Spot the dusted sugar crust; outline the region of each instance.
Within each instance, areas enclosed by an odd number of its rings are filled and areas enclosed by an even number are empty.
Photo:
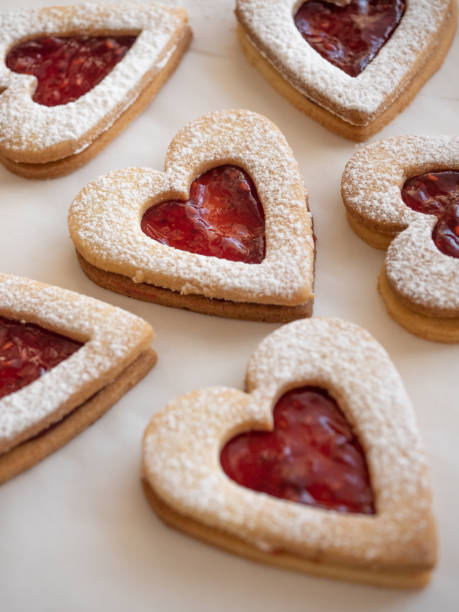
[[[436,543],[426,462],[413,411],[399,376],[385,351],[365,330],[341,320],[316,318],[292,323],[277,330],[264,340],[249,360],[246,378],[247,393],[224,387],[204,389],[179,397],[154,416],[146,430],[143,443],[143,477],[148,487],[166,508],[163,516],[168,523],[167,511],[207,528],[206,540],[220,542],[219,533],[250,545],[268,562],[283,565],[283,554],[290,554],[305,561],[305,569],[341,577],[352,577],[370,582],[409,586],[419,573],[422,582],[435,563]],[[288,390],[306,384],[328,389],[354,430],[365,452],[375,499],[376,515],[344,514],[282,500],[238,486],[224,474],[219,460],[221,448],[234,436],[250,429],[267,430],[272,428],[272,409],[278,398]],[[327,572],[330,564],[335,570]]]
[[[297,163],[287,142],[276,126],[261,115],[243,110],[227,110],[209,114],[185,126],[172,141],[166,154],[165,173],[146,168],[132,168],[111,172],[88,184],[75,199],[70,209],[68,222],[71,237],[79,254],[88,262],[99,269],[124,276],[137,283],[145,283],[177,292],[183,295],[202,295],[208,298],[241,302],[294,306],[313,300],[314,246],[311,217],[307,205],[307,194],[301,179]],[[188,199],[191,182],[206,171],[225,164],[237,165],[249,174],[255,185],[265,216],[266,256],[260,264],[247,264],[178,250],[151,239],[142,232],[140,224],[144,212],[154,204],[172,199]]]
[[[186,12],[181,9],[170,9],[152,4],[126,3],[112,5],[87,3],[76,6],[10,10],[0,13],[0,91],[5,90],[0,96],[0,155],[16,163],[48,163],[81,153],[100,135],[111,128],[114,123],[136,100],[141,93],[156,77],[166,65],[181,41],[184,31],[188,29]],[[114,33],[139,35],[127,54],[100,83],[77,100],[58,107],[48,107],[35,103],[32,99],[36,84],[35,76],[14,73],[7,68],[5,61],[10,48],[22,40],[47,35],[109,35]]]
[[[125,311],[91,298],[66,290],[27,279],[0,273],[0,315],[11,319],[24,320],[83,343],[81,348],[44,375],[20,390],[6,396],[0,400],[0,453],[4,453],[59,421],[111,382],[149,347],[154,334],[151,326],[142,319]]]
[[[431,60],[436,46],[446,30],[456,18],[455,0],[410,0],[400,23],[384,46],[360,75],[351,77],[322,57],[305,41],[295,25],[293,15],[302,3],[297,0],[278,0],[272,3],[261,0],[237,0],[236,16],[250,42],[267,62],[295,89],[311,101],[348,124],[358,127],[367,126],[380,116],[402,93]]]
[[[459,170],[459,137],[402,136],[390,138],[361,148],[347,163],[342,179],[342,196],[352,225],[357,225],[356,231],[371,244],[372,238],[380,236],[390,245],[387,251],[385,270],[389,283],[406,305],[426,316],[449,318],[459,317],[459,259],[443,254],[437,247],[432,238],[432,232],[437,220],[436,216],[414,211],[403,202],[401,194],[402,187],[408,178],[431,171]]]
[[[419,305],[417,310],[427,315],[451,318],[459,317],[459,260],[455,258],[442,253],[436,246],[432,238],[432,231],[438,220],[430,215],[425,219],[417,219],[401,234],[395,238],[389,247],[386,256],[385,269],[387,277],[392,286],[396,288],[398,294],[411,304]]]

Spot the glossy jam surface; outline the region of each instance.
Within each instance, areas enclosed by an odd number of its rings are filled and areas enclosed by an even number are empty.
[[[192,182],[189,200],[173,200],[162,202],[151,207],[144,213],[141,223],[142,231],[151,238],[180,250],[247,263],[260,263],[265,257],[265,233],[264,212],[251,179],[245,171],[235,166],[225,165],[210,170]]]
[[[343,512],[371,514],[375,513],[373,495],[366,460],[359,442],[338,406],[328,392],[320,388],[307,386],[289,391],[278,400],[273,412],[274,428],[272,432],[252,431],[238,435],[227,443],[221,453],[221,464],[226,474],[242,486],[280,498],[295,502]]]
[[[432,236],[437,248],[446,255],[459,258],[459,171],[448,171],[430,172],[410,178],[405,183],[402,189],[402,198],[406,205],[416,211],[437,216],[438,221],[434,228]]]
[[[389,39],[400,22],[405,10],[406,0],[352,0],[349,5],[339,6],[330,2],[318,0],[310,0],[302,4],[294,17],[295,25],[304,38],[320,55],[352,77],[357,77],[374,58],[382,47]]]
[[[80,36],[62,37],[48,36],[22,42],[13,47],[7,55],[6,64],[11,71],[37,76],[38,83],[33,99],[37,103],[48,106],[62,105],[76,100],[97,85],[125,55],[136,40],[136,36]]]
[[[70,356],[82,346],[82,344],[44,329],[35,325],[0,317],[0,398],[16,391],[29,384]]]

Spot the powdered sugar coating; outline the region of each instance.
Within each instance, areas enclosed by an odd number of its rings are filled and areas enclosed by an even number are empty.
[[[270,2],[263,0],[237,0],[237,15],[251,41],[262,55],[276,68],[289,83],[306,97],[347,122],[356,125],[366,125],[385,110],[398,96],[417,70],[428,57],[442,27],[451,16],[451,0],[409,0],[403,18],[389,40],[360,75],[351,77],[325,59],[306,42],[296,28],[292,16],[301,3],[297,0],[278,0]]]
[[[144,5],[132,2],[112,5],[87,3],[76,6],[10,10],[0,13],[0,90],[7,89],[0,97],[0,153],[14,161],[43,163],[81,152],[101,133],[109,128],[114,122],[136,99],[144,85],[154,78],[164,64],[166,56],[170,54],[173,36],[186,20],[184,11],[177,9],[169,9],[151,4]],[[22,40],[48,34],[80,34],[89,32],[105,34],[118,33],[134,33],[139,34],[134,44],[127,54],[99,84],[74,102],[55,107],[49,107],[33,102],[32,97],[37,82],[34,76],[14,73],[7,68],[5,60],[10,47]]]
[[[352,324],[336,319],[316,319],[293,322],[277,330],[262,342],[249,361],[247,380],[249,395],[227,388],[210,388],[188,394],[173,401],[161,412],[154,415],[144,437],[144,476],[157,495],[175,511],[240,538],[264,550],[283,550],[309,558],[358,564],[373,563],[379,568],[392,563],[421,567],[434,557],[431,534],[432,527],[431,502],[426,463],[413,412],[400,378],[385,351],[367,332]],[[373,516],[340,513],[288,502],[238,486],[224,474],[219,461],[220,450],[227,440],[238,433],[252,428],[265,429],[272,427],[272,408],[279,396],[287,390],[305,384],[321,385],[330,390],[358,435],[366,454],[378,513]]]
[[[77,249],[87,261],[99,268],[127,276],[136,282],[143,282],[188,294],[201,294],[207,297],[247,302],[296,305],[312,299],[314,247],[311,218],[307,208],[307,197],[293,153],[279,130],[265,118],[253,112],[238,110],[214,112],[190,123],[178,133],[170,145],[166,157],[164,173],[144,168],[130,168],[109,173],[86,186],[73,202],[69,214],[69,230]],[[228,163],[243,167],[252,177],[265,212],[266,258],[259,264],[247,264],[182,251],[160,243],[148,237],[141,231],[140,221],[145,210],[155,203],[172,198],[188,199],[191,182],[198,176],[211,168]]]
[[[385,270],[388,278],[392,285],[396,287],[398,293],[421,311],[428,314],[432,312],[438,316],[440,310],[442,317],[459,317],[459,260],[443,253],[437,248],[432,238],[432,231],[438,220],[430,215],[420,216],[402,233],[394,239],[387,251]]]
[[[402,231],[412,222],[424,214],[413,210],[404,203],[400,192],[407,178],[429,171],[447,169],[459,169],[459,137],[441,136],[414,136],[408,135],[388,138],[366,146],[359,148],[346,165],[342,180],[342,187],[346,208],[364,221],[376,224],[383,232]]]
[[[418,309],[427,313],[434,311],[437,316],[453,317],[459,315],[459,259],[442,254],[432,240],[432,231],[437,220],[435,216],[423,214],[408,207],[402,200],[401,190],[407,178],[435,170],[459,170],[459,138],[446,136],[403,136],[386,139],[362,148],[350,159],[346,166],[342,181],[343,200],[349,213],[357,218],[362,224],[382,233],[393,234],[401,232],[388,249],[386,261],[386,273],[396,291]]]
[[[152,338],[152,330],[149,324],[137,316],[94,299],[66,290],[27,279],[0,273],[0,315],[37,324],[43,327],[85,343],[80,349],[34,382],[0,400],[0,452],[4,452],[55,422],[106,385],[144,350],[148,347]]]

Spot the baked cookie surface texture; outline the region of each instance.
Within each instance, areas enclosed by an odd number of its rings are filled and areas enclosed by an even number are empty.
[[[358,235],[372,246],[387,250],[386,261],[379,278],[379,289],[390,315],[410,332],[430,340],[451,343],[459,342],[459,137],[402,136],[387,139],[360,149],[347,163],[342,179],[342,195],[351,227]]]
[[[146,321],[127,312],[96,300],[67,290],[18,277],[0,274],[0,484],[27,469],[66,443],[97,419],[146,374],[156,362],[156,354],[150,347],[154,331]]]
[[[237,0],[236,13],[242,47],[247,58],[280,93],[301,110],[332,131],[355,141],[363,141],[380,130],[408,105],[428,78],[439,68],[453,40],[457,21],[457,5],[455,0],[368,0],[334,1],[310,0],[304,3],[293,0]]]
[[[50,178],[71,172],[88,161],[110,142],[153,98],[177,66],[190,41],[191,35],[185,10],[127,2],[114,5],[91,3],[72,6],[11,10],[0,12],[0,160],[9,170],[29,178]]]
[[[268,336],[250,358],[246,376],[246,393],[230,388],[219,387],[197,390],[176,399],[151,419],[143,439],[143,483],[148,500],[160,518],[168,524],[232,552],[265,563],[314,574],[387,586],[414,587],[425,585],[436,560],[436,539],[427,466],[413,411],[400,378],[386,352],[365,330],[341,320],[317,318],[290,323]],[[264,482],[256,482],[261,472]]]
[[[257,320],[284,321],[308,316],[312,313],[314,266],[314,241],[306,191],[290,147],[276,126],[259,114],[243,110],[214,112],[188,124],[175,137],[167,150],[164,173],[143,167],[111,172],[88,184],[72,202],[68,219],[70,234],[76,248],[81,267],[92,280],[104,287],[140,299],[215,315]]]

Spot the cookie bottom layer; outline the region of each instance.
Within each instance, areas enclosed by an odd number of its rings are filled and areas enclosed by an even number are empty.
[[[402,301],[391,287],[384,268],[384,266],[378,278],[378,289],[386,306],[388,312],[393,319],[408,331],[416,335],[428,340],[445,343],[455,343],[459,342],[459,317],[451,318],[428,316],[417,312],[413,310]]]
[[[68,416],[41,433],[0,456],[0,484],[28,469],[64,445],[98,419],[107,411],[126,393],[142,379],[156,363],[157,357],[154,349],[147,349],[116,378],[88,400],[73,410]]]
[[[144,491],[149,502],[158,517],[168,525],[206,542],[252,560],[270,565],[323,577],[397,588],[417,588],[425,586],[430,580],[430,571],[415,571],[411,572],[398,568],[391,571],[333,564],[327,564],[310,560],[284,552],[266,552],[234,536],[227,534],[220,530],[209,527],[197,521],[178,513],[161,500],[146,481],[142,480]]]
[[[445,22],[445,27],[438,37],[438,44],[433,47],[429,56],[415,76],[406,84],[398,97],[382,112],[366,125],[356,125],[348,122],[310,100],[287,81],[260,52],[252,42],[249,35],[242,25],[238,22],[238,32],[244,53],[249,62],[256,67],[270,84],[283,96],[289,100],[292,104],[329,130],[353,141],[362,142],[378,132],[408,106],[421,88],[427,81],[441,66],[454,39],[457,21],[457,5],[454,1],[451,6],[451,16]]]
[[[71,173],[88,162],[107,146],[123,129],[141,113],[156,95],[173,73],[178,66],[191,41],[192,35],[191,29],[187,27],[184,31],[180,40],[166,65],[141,91],[135,101],[117,118],[113,124],[81,152],[59,160],[45,163],[26,163],[16,162],[6,157],[0,155],[0,161],[9,171],[29,179],[47,179],[59,177]]]
[[[135,283],[128,277],[99,269],[88,262],[77,252],[78,260],[83,271],[93,282],[107,289],[133,298],[155,303],[165,306],[180,308],[204,314],[237,319],[281,323],[312,316],[312,300],[297,306],[287,306],[251,303],[245,302],[237,302],[208,298],[198,295],[183,295],[175,291],[144,283]]]
[[[373,247],[382,250],[386,250],[392,241],[397,235],[400,232],[389,233],[381,232],[367,226],[354,216],[347,212],[347,220],[351,228],[357,236]]]

